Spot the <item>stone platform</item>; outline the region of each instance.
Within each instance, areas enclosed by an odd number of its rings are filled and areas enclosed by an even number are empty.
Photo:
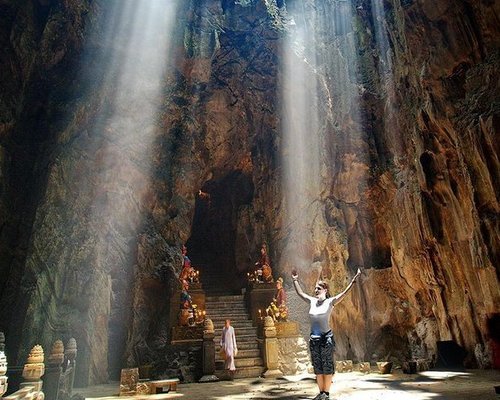
[[[419,374],[409,375],[398,372],[394,374],[381,376],[377,373],[364,374],[356,372],[335,374],[331,390],[331,398],[338,400],[368,400],[373,399],[396,400],[427,400],[432,399],[477,400],[498,400],[493,387],[500,384],[500,372],[495,370],[468,370],[463,372],[445,371],[427,371]],[[167,399],[181,396],[191,400],[208,400],[231,399],[239,400],[258,399],[283,399],[293,400],[312,399],[317,393],[317,387],[312,377],[300,380],[300,375],[286,379],[273,379],[251,378],[211,383],[194,383],[178,385],[178,394],[154,395],[166,397],[133,397],[133,399],[144,399],[148,400]],[[107,385],[102,385],[74,391],[89,399],[114,400],[129,399],[122,397],[109,397],[117,394],[119,390],[119,382]]]
[[[166,394],[143,395],[125,396],[121,396],[117,397],[112,395],[103,397],[84,397],[87,399],[92,400],[90,399],[97,400],[158,400],[171,399],[185,397],[183,394],[175,393],[164,393]]]

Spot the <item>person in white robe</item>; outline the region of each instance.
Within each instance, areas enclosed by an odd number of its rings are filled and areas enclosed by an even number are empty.
[[[224,329],[223,327],[222,334],[220,344],[225,353],[225,368],[234,374],[235,366],[234,359],[238,351],[236,341],[234,328],[231,325],[231,321],[228,319],[226,319]]]

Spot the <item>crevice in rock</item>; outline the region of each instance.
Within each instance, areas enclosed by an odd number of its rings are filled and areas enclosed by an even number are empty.
[[[234,170],[218,179],[213,179],[205,183],[201,189],[204,196],[198,196],[195,205],[195,209],[191,231],[191,235],[187,243],[189,254],[195,266],[199,267],[202,272],[206,268],[215,268],[224,272],[228,279],[227,283],[232,290],[238,290],[243,283],[238,273],[238,268],[235,264],[237,248],[235,240],[236,236],[238,212],[240,207],[251,203],[254,195],[254,188],[251,176],[240,170]]]

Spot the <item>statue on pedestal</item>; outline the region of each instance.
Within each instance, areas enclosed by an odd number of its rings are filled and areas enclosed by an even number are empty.
[[[255,263],[255,267],[254,271],[252,275],[249,274],[249,279],[258,283],[268,283],[273,282],[272,271],[269,258],[267,252],[267,244],[263,243],[260,250],[261,254],[259,260]]]
[[[183,264],[181,272],[179,276],[179,279],[181,283],[185,280],[191,283],[199,283],[199,271],[195,270],[191,263],[191,261],[187,255],[187,248],[184,244],[182,247]]]
[[[283,280],[281,277],[277,279],[276,284],[277,290],[272,302],[266,310],[267,315],[272,317],[274,321],[282,322],[283,321],[287,321],[288,317],[288,309],[286,303],[287,298],[286,293],[283,287]]]
[[[187,280],[182,280],[182,289],[180,295],[180,302],[179,325],[181,326],[185,326],[189,325],[189,320],[195,316],[193,314],[192,301],[191,297],[188,292],[189,284]]]

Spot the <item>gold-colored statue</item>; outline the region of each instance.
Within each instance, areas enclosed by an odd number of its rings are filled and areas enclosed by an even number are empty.
[[[288,309],[286,303],[287,298],[286,293],[283,287],[283,280],[281,277],[277,279],[276,284],[277,290],[272,302],[266,310],[267,315],[271,316],[274,321],[287,321],[288,317]]]
[[[259,260],[255,263],[255,267],[253,272],[248,274],[248,280],[252,282],[264,283],[268,283],[273,282],[272,270],[267,252],[267,246],[264,242],[261,247],[261,254]]]

